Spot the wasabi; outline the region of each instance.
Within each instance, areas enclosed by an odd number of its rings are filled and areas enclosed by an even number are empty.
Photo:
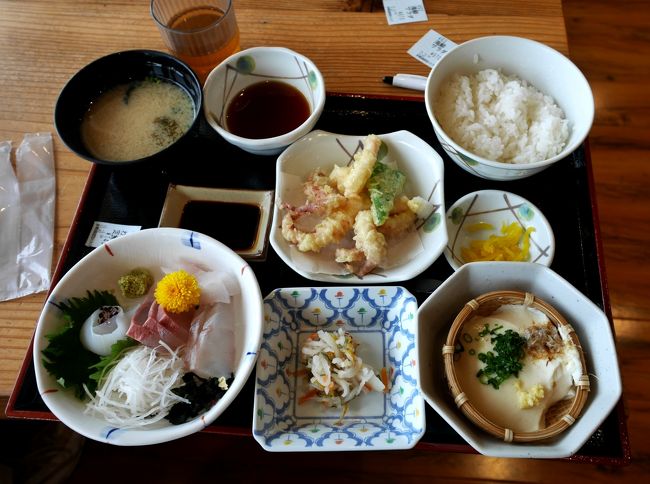
[[[119,278],[118,284],[123,295],[128,298],[136,298],[146,295],[153,283],[153,277],[148,270],[141,268],[136,268]]]

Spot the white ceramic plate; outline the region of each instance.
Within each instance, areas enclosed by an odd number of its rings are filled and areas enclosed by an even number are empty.
[[[418,312],[419,335],[420,383],[426,402],[473,447],[482,454],[495,457],[560,458],[571,456],[578,451],[610,413],[620,398],[622,387],[614,339],[607,316],[592,302],[568,282],[549,268],[539,264],[520,262],[477,262],[466,264],[448,278],[421,306]],[[455,405],[445,379],[442,351],[451,323],[467,301],[489,291],[516,290],[533,293],[557,309],[575,329],[583,349],[590,381],[590,392],[582,413],[572,426],[554,438],[533,443],[506,443],[492,436],[473,424]]]
[[[264,340],[260,349],[256,372],[253,430],[254,437],[265,450],[275,451],[390,450],[412,448],[423,435],[425,427],[424,405],[418,382],[416,299],[402,287],[379,287],[279,288],[264,299]],[[392,372],[390,390],[384,393],[373,392],[361,395],[351,401],[347,414],[340,420],[340,410],[324,408],[316,402],[297,403],[308,388],[299,357],[301,347],[307,336],[318,330],[334,331],[339,328],[349,332],[358,343],[358,355],[378,373],[383,367]]]
[[[407,131],[401,131],[379,135],[388,148],[387,158],[397,161],[399,168],[407,177],[404,193],[410,197],[418,195],[431,202],[436,210],[426,219],[418,223],[419,229],[395,244],[389,245],[387,260],[389,264],[387,268],[379,268],[362,278],[350,273],[334,261],[334,251],[332,247],[325,248],[319,253],[301,253],[284,239],[281,232],[281,220],[284,213],[280,208],[283,202],[299,205],[305,201],[301,185],[313,171],[320,168],[329,173],[334,165],[347,165],[365,137],[336,134],[322,131],[314,131],[287,149],[278,159],[276,174],[276,199],[271,237],[271,244],[280,257],[295,271],[311,280],[354,284],[365,283],[385,283],[408,280],[418,275],[426,269],[440,256],[447,242],[447,227],[442,221],[444,211],[443,161],[434,149],[418,137]]]
[[[33,353],[38,390],[45,403],[55,416],[73,430],[91,439],[117,445],[142,445],[159,443],[182,437],[203,429],[217,418],[229,406],[246,382],[254,366],[262,335],[262,301],[258,283],[252,270],[247,263],[224,245],[199,233],[173,228],[155,228],[126,235],[106,243],[89,253],[64,275],[49,296],[38,322],[35,335]],[[45,336],[61,328],[64,323],[60,311],[54,304],[71,298],[85,296],[87,290],[111,290],[122,306],[128,309],[129,303],[123,299],[117,285],[118,278],[135,267],[149,268],[156,281],[162,277],[161,267],[168,267],[178,260],[191,261],[213,270],[227,271],[234,275],[240,287],[240,294],[232,298],[238,323],[235,327],[235,366],[234,379],[225,395],[207,412],[184,424],[173,425],[163,420],[151,426],[138,429],[119,429],[102,419],[84,414],[84,403],[76,398],[71,390],[63,390],[42,365],[41,352],[49,343]]]
[[[534,205],[519,195],[499,190],[482,190],[467,194],[454,203],[448,210],[446,216],[446,223],[449,236],[449,240],[444,252],[445,257],[454,270],[458,270],[465,262],[461,254],[461,248],[469,246],[472,240],[485,240],[491,235],[502,235],[500,227],[516,222],[525,230],[531,226],[535,229],[530,236],[530,257],[528,261],[550,266],[553,260],[555,249],[555,240],[551,226],[540,210]],[[493,229],[472,232],[470,228],[479,222],[483,222],[491,225]]]

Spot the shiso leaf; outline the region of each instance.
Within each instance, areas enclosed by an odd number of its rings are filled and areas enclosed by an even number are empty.
[[[81,327],[87,318],[97,309],[102,306],[116,306],[118,302],[114,295],[106,291],[87,291],[87,296],[80,298],[71,298],[61,303],[52,303],[63,312],[64,326],[58,331],[45,336],[50,343],[42,352],[43,357],[42,362],[45,369],[65,388],[69,388],[73,390],[77,398],[84,399],[85,395],[84,385],[93,393],[96,388],[96,382],[90,379],[91,367],[99,362],[101,357],[82,347],[80,336]]]
[[[111,354],[101,357],[100,361],[88,368],[95,371],[89,375],[89,378],[98,384],[106,373],[109,370],[116,364],[127,349],[138,344],[139,343],[135,340],[128,337],[117,341],[111,346]]]

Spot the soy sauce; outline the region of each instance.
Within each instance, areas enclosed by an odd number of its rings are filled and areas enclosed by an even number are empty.
[[[180,221],[180,228],[197,231],[214,238],[235,251],[250,250],[257,241],[258,227],[261,215],[260,209],[257,205],[242,203],[231,203],[208,201],[190,201],[184,207]]]
[[[310,106],[304,95],[296,88],[286,83],[272,80],[268,80],[250,85],[239,92],[228,105],[226,113],[226,122],[229,132],[242,137],[253,139],[260,139],[278,136],[289,132],[301,125],[310,116]]]

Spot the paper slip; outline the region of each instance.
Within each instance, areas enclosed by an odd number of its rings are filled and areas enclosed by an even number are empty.
[[[142,226],[124,225],[95,221],[89,236],[85,244],[87,247],[98,247],[104,243],[126,234],[139,231]]]
[[[430,67],[433,68],[443,55],[448,52],[457,45],[457,44],[438,33],[433,30],[431,30],[414,44],[408,51],[409,54]]]
[[[425,8],[422,0],[384,0],[383,4],[385,12],[389,25],[426,21],[428,20]]]

